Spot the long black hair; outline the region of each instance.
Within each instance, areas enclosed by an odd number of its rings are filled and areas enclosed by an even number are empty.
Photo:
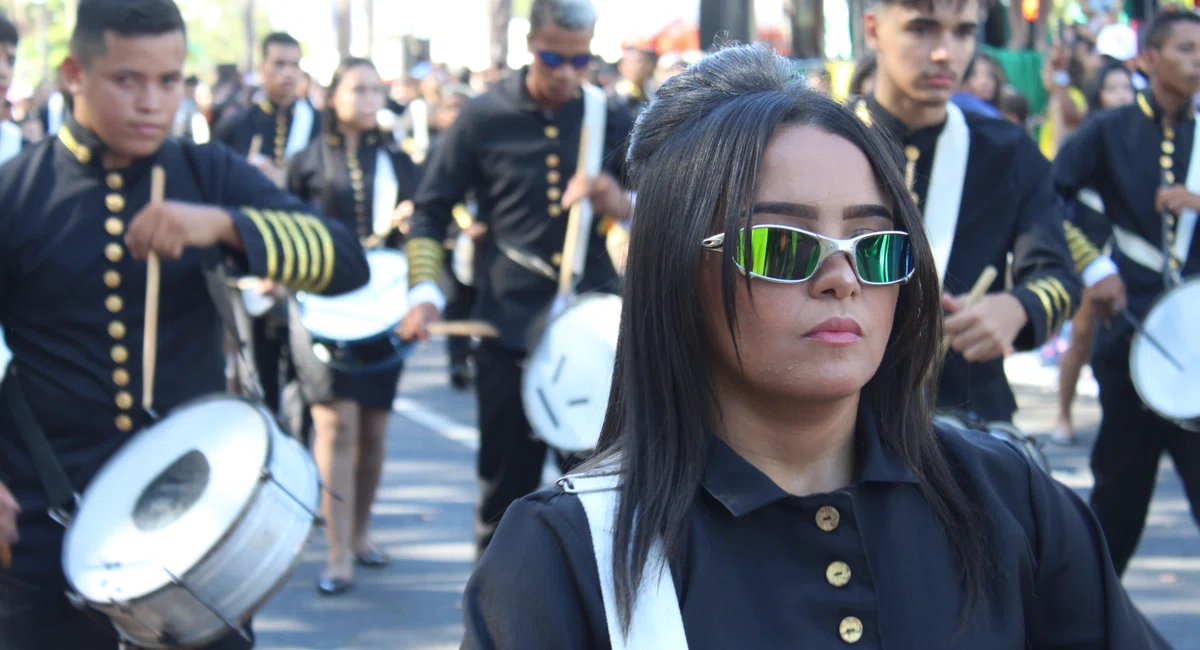
[[[1090,115],[1106,109],[1102,104],[1102,95],[1106,81],[1110,74],[1122,74],[1130,81],[1132,87],[1132,75],[1122,62],[1108,62],[1101,66],[1089,82],[1086,92],[1086,98]]]
[[[913,278],[900,289],[893,330],[880,367],[863,390],[862,401],[883,426],[882,443],[903,458],[919,480],[919,489],[946,530],[961,570],[965,597],[964,618],[983,600],[990,574],[983,519],[956,478],[932,427],[933,396],[941,352],[942,326],[939,280],[918,209],[908,194],[896,149],[844,107],[811,90],[789,62],[762,45],[729,47],[710,55],[663,85],[635,125],[627,158],[629,175],[639,194],[632,229],[614,378],[599,447],[589,467],[619,467],[622,489],[614,533],[614,548],[632,551],[614,553],[615,585],[620,618],[627,628],[651,544],[661,539],[667,558],[681,551],[688,512],[698,491],[711,437],[718,426],[710,340],[706,340],[701,296],[697,292],[702,241],[719,222],[730,242],[745,222],[757,188],[763,156],[773,135],[784,125],[810,125],[846,139],[864,152],[885,195],[895,208],[897,228],[911,233],[918,266]],[[736,330],[734,294],[739,275],[733,264],[734,247],[726,247],[722,264],[723,305],[731,337]]]

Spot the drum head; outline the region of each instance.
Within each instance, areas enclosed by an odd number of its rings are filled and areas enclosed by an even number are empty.
[[[3,330],[0,328],[0,377],[3,377],[12,358],[11,352],[6,344]]]
[[[597,294],[584,297],[570,306],[548,325],[539,343],[527,362],[523,375],[522,399],[528,419],[535,433],[554,449],[570,452],[584,452],[596,448],[605,416],[612,379],[622,302],[616,295]]]
[[[66,577],[82,597],[94,602],[127,601],[152,593],[172,582],[169,573],[182,577],[208,554],[235,524],[257,490],[270,452],[270,425],[266,414],[258,406],[234,397],[214,397],[200,400],[178,408],[161,421],[134,436],[107,462],[89,486],[63,542],[63,564]]]
[[[1143,323],[1145,330],[1170,351],[1184,368],[1184,373],[1175,367],[1157,348],[1141,335],[1134,335],[1130,355],[1130,372],[1135,387],[1142,400],[1161,417],[1174,420],[1190,420],[1200,417],[1200,339],[1193,330],[1200,321],[1200,278],[1184,283],[1159,298],[1146,317]]]
[[[373,337],[396,326],[407,312],[407,297],[408,287],[406,258],[401,252],[381,249],[366,252],[371,275],[368,284],[352,292],[333,297],[325,297],[303,293],[297,295],[301,322],[312,335],[326,339],[347,342]]]

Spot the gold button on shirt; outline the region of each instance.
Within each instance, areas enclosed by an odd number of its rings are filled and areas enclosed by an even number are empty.
[[[124,233],[124,224],[119,218],[113,217],[109,217],[105,222],[105,229],[107,233],[113,236],[118,236]]]
[[[829,532],[836,530],[840,521],[840,514],[837,509],[831,506],[824,506],[819,509],[816,515],[816,521],[817,525],[822,531]]]
[[[121,190],[125,184],[123,178],[119,173],[113,172],[106,175],[106,183],[109,188],[113,190]]]
[[[109,270],[104,273],[104,283],[106,287],[113,289],[118,288],[121,283],[121,276],[117,271]]]
[[[852,616],[843,618],[839,626],[839,634],[843,641],[850,644],[856,643],[863,637],[863,626],[861,620]]]
[[[123,307],[123,301],[120,296],[114,295],[109,295],[105,301],[106,308],[112,313],[117,313],[121,311]]]
[[[837,587],[843,587],[850,581],[851,575],[850,567],[846,563],[839,561],[835,561],[828,566],[826,572],[826,578],[830,585]]]
[[[132,420],[128,415],[122,414],[115,417],[115,424],[118,430],[122,432],[128,432],[132,430],[133,426]]]
[[[111,321],[108,326],[108,332],[111,337],[118,340],[123,339],[126,335],[126,327],[121,321]]]
[[[134,401],[132,395],[126,391],[120,391],[115,398],[115,402],[119,409],[126,410],[132,408]]]
[[[129,354],[127,349],[122,345],[114,345],[111,350],[111,357],[113,361],[119,364],[123,364],[128,360]]]
[[[119,262],[123,259],[124,251],[123,247],[119,244],[113,243],[105,245],[105,256],[109,261],[114,263]]]
[[[113,371],[112,379],[115,385],[119,387],[125,387],[129,385],[130,381],[130,375],[128,371],[122,368],[118,368]]]
[[[113,193],[106,196],[105,201],[106,206],[110,212],[118,213],[123,211],[125,207],[125,199],[119,194]]]

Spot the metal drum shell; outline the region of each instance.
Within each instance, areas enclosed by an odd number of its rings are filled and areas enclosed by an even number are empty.
[[[1173,382],[1165,373],[1178,374],[1177,370],[1166,361],[1153,345],[1139,333],[1135,333],[1130,344],[1129,370],[1134,389],[1145,406],[1162,418],[1188,431],[1200,433],[1200,400],[1188,386]],[[1195,326],[1194,315],[1200,315],[1200,278],[1192,278],[1164,293],[1155,300],[1142,323],[1145,329],[1171,351],[1194,377],[1200,377],[1200,344],[1196,343],[1193,332],[1184,332],[1183,341],[1159,328],[1160,323],[1171,324],[1185,328]],[[1169,413],[1170,408],[1160,400],[1162,390],[1169,390],[1180,395],[1186,395],[1195,408],[1191,414]],[[1190,320],[1173,312],[1189,307],[1197,311]],[[1192,385],[1200,385],[1200,379],[1187,382]],[[1151,358],[1158,360],[1157,365],[1152,364]],[[1185,349],[1189,344],[1193,348]]]
[[[284,432],[266,412],[256,405],[262,416],[270,447],[264,472],[248,502],[233,525],[195,566],[176,578],[180,580],[147,595],[124,602],[95,602],[74,593],[85,605],[109,617],[121,635],[132,643],[149,650],[169,649],[178,645],[191,647],[202,646],[234,632],[210,607],[229,621],[242,626],[286,584],[317,521],[313,515],[319,510],[320,482],[318,470],[309,452]],[[242,399],[223,395],[199,399],[192,405],[211,399]],[[64,541],[64,558],[72,540],[70,527]],[[168,635],[170,644],[160,638],[160,633]]]
[[[622,301],[619,296],[601,293],[589,293],[577,297],[548,323],[526,361],[522,378],[522,403],[534,434],[554,449],[570,453],[585,453],[594,450],[598,442],[611,388]],[[560,384],[555,380],[561,371],[566,380]],[[586,406],[576,403],[581,398],[588,398]]]

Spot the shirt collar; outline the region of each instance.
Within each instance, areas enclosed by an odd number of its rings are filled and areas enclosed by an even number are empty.
[[[881,106],[872,94],[858,100],[855,107],[855,114],[869,126],[876,126],[881,128],[894,140],[898,142],[907,142],[915,136],[928,134],[935,137],[940,133],[944,126],[945,121],[915,130],[911,129],[898,118]]]
[[[98,168],[102,163],[103,154],[107,147],[97,135],[79,124],[72,115],[68,114],[64,119],[57,136],[59,142],[78,163],[86,167],[94,166]]]
[[[516,74],[511,75],[499,83],[503,92],[518,109],[543,115],[548,113],[540,108],[530,93],[526,82],[530,67],[525,66]],[[582,102],[582,92],[577,92],[574,98],[556,110],[554,114],[562,114],[573,102]]]
[[[774,502],[791,496],[719,438],[713,437],[710,442],[706,467],[701,481],[703,488],[735,517],[742,517]],[[860,406],[855,440],[857,459],[855,485],[870,483],[918,483],[916,476],[897,453],[884,444],[877,418],[867,407]]]
[[[1143,114],[1152,121],[1157,124],[1161,125],[1165,117],[1163,109],[1156,101],[1152,93],[1148,88],[1137,93],[1136,100],[1136,104]],[[1189,102],[1181,109],[1180,122],[1190,122],[1195,118],[1196,109],[1193,103]]]
[[[282,107],[277,103],[264,97],[257,105],[260,110],[267,115],[275,115],[279,113],[286,117],[290,116],[297,102],[304,101],[299,97],[286,107]]]
[[[378,129],[373,129],[362,133],[362,148],[375,147],[382,141],[381,133]],[[326,142],[331,146],[339,148],[344,146],[345,138],[344,134],[337,132],[326,134]]]

